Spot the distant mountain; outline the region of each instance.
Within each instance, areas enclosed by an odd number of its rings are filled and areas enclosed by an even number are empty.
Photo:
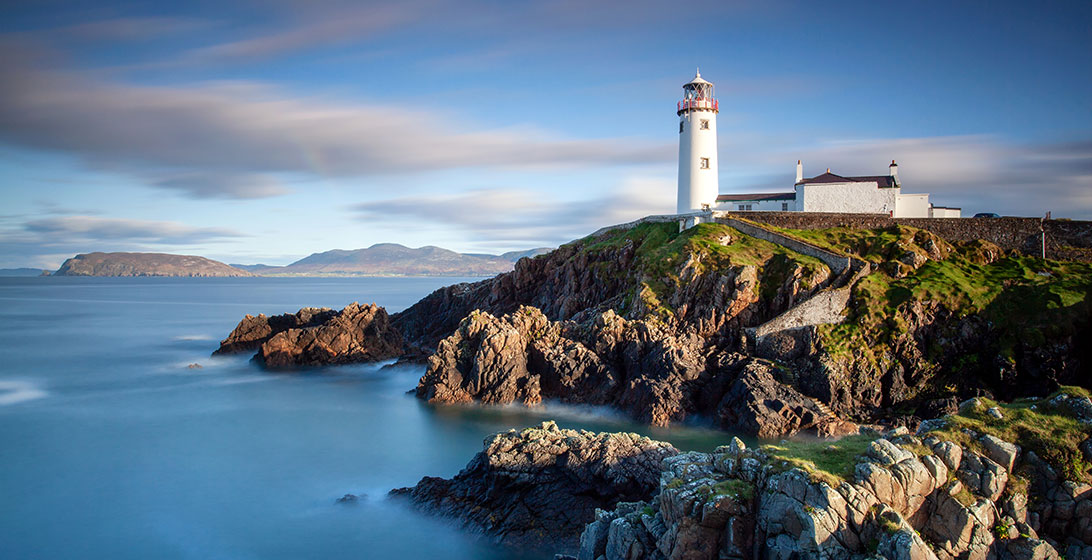
[[[262,265],[232,265],[259,275],[378,275],[435,276],[489,276],[512,270],[514,262],[525,256],[532,256],[550,251],[546,248],[506,253],[502,255],[476,254],[464,254],[433,246],[414,248],[392,243],[381,243],[367,248],[354,250],[333,250],[314,254],[283,267],[273,267]]]
[[[106,253],[97,252],[77,255],[65,261],[53,275],[58,276],[170,276],[193,277],[229,277],[254,276],[250,272],[232,267],[220,262],[197,256],[150,253]]]
[[[31,277],[40,276],[49,272],[39,268],[5,268],[0,270],[0,277]]]

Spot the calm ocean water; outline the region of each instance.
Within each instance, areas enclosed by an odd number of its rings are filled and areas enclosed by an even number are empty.
[[[0,278],[0,530],[0,558],[161,559],[398,558],[487,559],[552,558],[552,551],[519,551],[503,547],[385,497],[390,488],[413,485],[424,475],[450,477],[466,464],[490,434],[555,418],[562,427],[638,431],[675,442],[680,448],[706,450],[726,442],[726,435],[698,428],[649,431],[603,411],[553,405],[536,408],[432,408],[406,394],[424,371],[419,367],[380,368],[377,364],[326,368],[295,374],[268,374],[249,364],[246,356],[213,359],[208,356],[244,314],[292,312],[303,306],[341,307],[353,301],[377,303],[398,312],[437,287],[461,280],[448,278],[253,278],[249,279],[59,278]],[[344,493],[367,495],[354,505],[334,503]]]

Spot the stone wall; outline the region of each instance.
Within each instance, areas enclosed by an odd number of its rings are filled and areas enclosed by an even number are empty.
[[[1036,256],[1040,254],[1041,246],[1040,219],[1015,217],[969,219],[965,218],[894,218],[881,214],[810,213],[792,212],[730,212],[727,216],[742,218],[778,227],[797,229],[816,229],[838,227],[865,229],[883,228],[895,225],[904,225],[927,230],[949,241],[969,241],[981,239],[994,243],[1003,249]],[[1047,258],[1077,260],[1092,263],[1092,222],[1072,220],[1046,220],[1043,224],[1046,234]]]
[[[827,265],[835,276],[843,273],[851,268],[855,259],[826,250],[806,242],[745,222],[733,217],[736,213],[731,214],[718,212],[712,215],[717,222],[733,227],[746,235],[767,241],[781,246],[796,252],[819,259]],[[740,213],[748,216],[766,213]]]

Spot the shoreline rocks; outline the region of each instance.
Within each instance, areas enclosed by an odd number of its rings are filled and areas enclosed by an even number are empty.
[[[528,547],[554,547],[575,551],[583,527],[594,518],[597,509],[613,509],[618,502],[648,499],[657,488],[663,459],[679,453],[672,445],[634,434],[620,433],[596,433],[558,428],[554,422],[545,422],[539,427],[497,434],[485,441],[485,449],[476,455],[462,471],[452,479],[425,477],[414,487],[391,490],[391,495],[408,497],[418,507],[435,514],[459,518],[467,525],[507,544]]]
[[[614,511],[601,511],[582,535],[578,560],[653,560],[684,558],[690,560],[770,558],[876,558],[916,560],[1059,559],[1058,550],[1066,550],[1066,558],[1092,558],[1092,537],[1072,530],[1092,523],[1092,487],[1069,482],[1058,485],[1046,496],[1057,496],[1039,510],[1054,508],[1072,495],[1073,506],[1064,511],[1080,521],[1057,528],[1046,527],[1027,507],[1028,495],[1008,487],[1009,470],[972,449],[932,437],[922,439],[903,434],[874,440],[856,465],[852,478],[833,486],[797,468],[783,469],[761,450],[750,450],[737,440],[710,453],[687,452],[665,460],[658,495],[647,502],[619,505]]]

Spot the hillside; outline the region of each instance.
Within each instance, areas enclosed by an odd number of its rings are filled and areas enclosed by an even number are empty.
[[[217,277],[240,277],[253,276],[249,272],[235,268],[220,262],[197,256],[154,253],[108,253],[97,252],[77,255],[65,261],[53,276],[126,276]]]
[[[514,270],[491,279],[441,288],[391,319],[413,356],[432,354],[416,393],[430,402],[536,403],[544,399],[613,406],[645,422],[663,425],[704,417],[720,427],[772,438],[806,429],[833,434],[854,428],[846,422],[888,422],[908,424],[950,412],[963,399],[982,395],[1005,399],[1046,394],[1062,385],[1085,385],[1092,357],[1080,341],[1092,338],[1092,265],[1039,259],[1006,252],[987,242],[949,242],[930,232],[902,225],[873,230],[779,230],[828,251],[851,256],[866,268],[834,273],[824,262],[715,222],[681,231],[670,221],[610,230],[565,245],[548,254],[519,261]],[[750,331],[817,294],[846,289],[848,305],[835,311],[835,324],[816,324],[782,330],[757,341]]]
[[[313,254],[282,268],[260,265],[239,266],[260,275],[355,275],[456,276],[488,276],[511,271],[514,262],[524,257],[540,254],[549,249],[536,249],[506,253],[502,255],[474,254],[464,254],[433,246],[411,248],[392,243],[382,243],[367,248],[352,250],[334,250]]]

